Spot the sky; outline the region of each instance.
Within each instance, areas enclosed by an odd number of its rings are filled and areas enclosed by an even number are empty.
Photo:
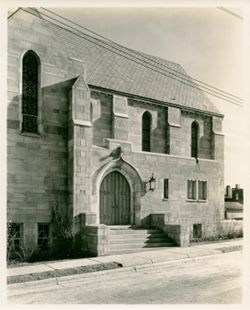
[[[176,62],[182,65],[190,76],[242,98],[243,94],[242,70],[243,66],[243,20],[217,8],[180,8],[70,8],[63,9],[55,8],[50,8],[55,12],[72,20],[93,31],[127,47],[138,50]],[[240,155],[244,150],[244,139],[242,135],[244,128],[244,109],[231,103],[209,96],[225,117],[223,126],[225,135],[225,184],[243,184],[245,168]],[[240,15],[242,10],[236,7],[229,10]]]

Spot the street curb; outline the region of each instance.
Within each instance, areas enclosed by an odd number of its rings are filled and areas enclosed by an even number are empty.
[[[224,254],[225,255],[231,252],[224,253],[217,249],[216,253],[212,253],[209,255],[204,255],[182,258],[168,261],[160,262],[152,262],[149,264],[134,266],[125,267],[114,269],[92,272],[60,277],[56,278],[52,278],[41,280],[17,283],[12,284],[8,284],[7,289],[14,290],[9,296],[22,294],[22,292],[15,292],[15,290],[25,289],[25,291],[31,293],[35,291],[38,286],[40,291],[47,290],[49,286],[58,285],[58,287],[66,285],[71,282],[75,283],[90,279],[96,280],[96,282],[99,282],[101,277],[106,275],[131,271],[138,272],[136,271],[150,270],[162,268],[169,265],[176,264],[180,264],[185,263],[191,261],[196,261],[211,257],[218,256]]]

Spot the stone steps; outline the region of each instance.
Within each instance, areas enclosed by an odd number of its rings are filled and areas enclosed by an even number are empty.
[[[158,229],[134,229],[127,226],[123,227],[117,226],[115,227],[110,227],[109,244],[110,242],[110,254],[118,254],[136,252],[146,250],[152,248],[154,249],[164,247],[171,247],[176,245],[169,239],[163,232]]]
[[[148,235],[157,234],[161,234],[163,233],[159,230],[155,229],[135,229],[131,228],[123,229],[115,229],[111,228],[110,231],[110,235],[120,235],[125,234],[123,235],[128,235],[130,234],[135,236],[136,235]]]
[[[116,238],[110,238],[110,244],[118,244],[126,242],[129,243],[146,243],[144,244],[155,243],[166,242],[166,237],[161,235],[155,237],[151,237],[151,236],[144,238],[144,236],[140,237],[136,236],[129,236],[129,238],[123,238],[119,236],[116,236]]]

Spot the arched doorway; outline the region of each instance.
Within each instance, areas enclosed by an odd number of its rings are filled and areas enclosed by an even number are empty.
[[[101,184],[100,189],[100,223],[108,225],[126,225],[130,224],[130,190],[128,182],[122,174],[116,171],[113,171],[104,177]]]

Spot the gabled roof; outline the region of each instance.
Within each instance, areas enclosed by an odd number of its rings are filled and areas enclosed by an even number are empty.
[[[75,58],[81,59],[86,64],[86,73],[87,83],[90,85],[115,91],[122,93],[133,95],[176,105],[183,107],[221,115],[217,108],[199,88],[194,82],[191,77],[185,76],[186,81],[182,82],[178,81],[179,74],[186,74],[185,70],[178,64],[141,52],[129,50],[136,53],[136,58],[132,57],[127,49],[119,48],[117,50],[117,45],[111,43],[104,40],[97,39],[92,36],[87,36],[79,32],[78,35],[61,26],[57,26],[44,18],[44,20],[68,55]],[[166,67],[176,71],[169,71]],[[107,42],[112,47],[106,46]],[[184,83],[192,84],[192,87]]]

